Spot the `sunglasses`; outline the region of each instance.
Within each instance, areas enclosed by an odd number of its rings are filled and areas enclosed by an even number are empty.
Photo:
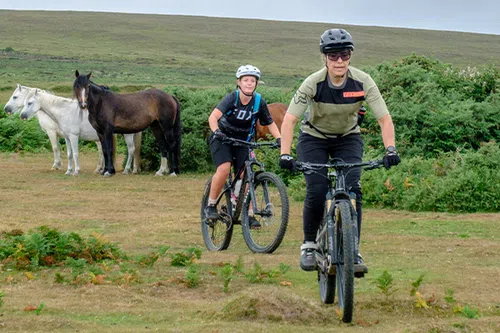
[[[339,52],[333,52],[325,54],[330,61],[338,61],[338,57],[342,59],[342,61],[346,61],[350,59],[351,57],[351,52],[349,51],[343,51]]]

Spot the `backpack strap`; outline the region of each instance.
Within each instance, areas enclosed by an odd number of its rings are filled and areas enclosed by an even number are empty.
[[[256,92],[254,98],[254,104],[252,112],[252,121],[250,131],[246,141],[250,142],[251,141],[255,133],[257,114],[258,114],[261,100],[261,96],[260,94]]]
[[[234,106],[233,110],[237,108],[239,97],[239,89],[236,89],[235,94],[235,98],[233,106]],[[228,111],[227,115],[228,115],[233,111]]]

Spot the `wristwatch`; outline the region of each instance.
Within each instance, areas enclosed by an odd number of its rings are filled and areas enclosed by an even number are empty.
[[[393,146],[389,146],[386,148],[386,152],[389,153],[397,153],[397,151],[395,147]]]

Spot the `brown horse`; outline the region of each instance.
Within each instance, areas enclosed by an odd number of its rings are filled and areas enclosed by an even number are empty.
[[[272,119],[280,131],[281,129],[282,122],[286,113],[288,106],[284,104],[280,103],[272,103],[267,105],[270,112]],[[268,135],[272,135],[271,134],[267,126],[260,125],[260,121],[257,121],[256,132],[256,140],[262,139],[267,140],[269,139]]]
[[[179,167],[181,140],[180,104],[176,98],[158,89],[151,89],[135,93],[123,94],[114,93],[104,86],[100,86],[90,81],[91,73],[81,76],[77,69],[75,73],[76,79],[73,86],[73,91],[82,110],[88,108],[90,122],[97,132],[102,145],[105,161],[104,176],[112,176],[115,172],[112,156],[113,150],[112,141],[113,133],[138,133],[150,126],[160,151],[162,158],[161,166],[156,175],[163,175],[166,171],[166,161],[168,156],[169,172],[174,175],[179,172]]]

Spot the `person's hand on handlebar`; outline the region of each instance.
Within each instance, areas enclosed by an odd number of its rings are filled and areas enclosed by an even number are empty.
[[[384,165],[386,169],[388,169],[392,166],[398,165],[400,162],[400,158],[394,146],[391,146],[387,147],[385,156],[383,158]]]
[[[297,167],[295,159],[290,155],[288,154],[281,154],[279,160],[279,165],[281,168],[289,170],[291,172],[295,172]]]
[[[223,141],[227,139],[227,138],[226,134],[221,131],[220,129],[217,129],[214,131],[214,135],[218,140]]]

